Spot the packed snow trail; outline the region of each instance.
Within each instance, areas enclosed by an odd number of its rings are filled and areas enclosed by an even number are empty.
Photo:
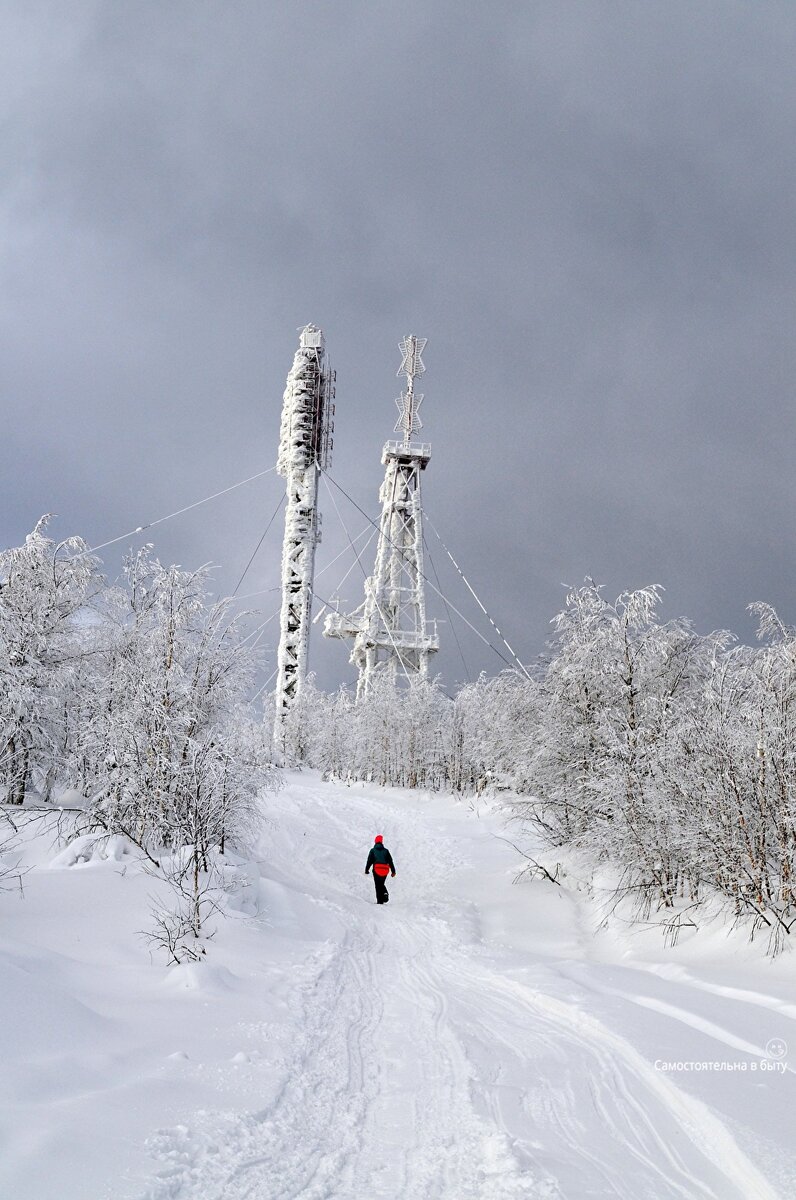
[[[306,900],[317,910],[325,937],[307,961],[296,991],[295,1044],[280,1087],[265,1107],[255,1113],[202,1114],[174,1134],[162,1133],[156,1146],[173,1164],[145,1196],[181,1200],[353,1200],[365,1196],[396,1200],[508,1200],[515,1198],[646,1200],[775,1200],[778,1193],[723,1119],[702,1100],[661,1072],[630,1042],[589,1010],[569,973],[554,962],[536,961],[534,983],[521,980],[482,933],[478,902],[477,875],[502,863],[502,884],[509,884],[513,855],[493,835],[496,824],[467,814],[445,821],[445,804],[429,800],[427,816],[416,797],[304,782],[295,777],[282,797],[263,851],[267,858],[263,903],[273,902],[285,921],[291,893],[297,900],[296,922],[306,928]],[[389,906],[375,906],[372,880],[361,872],[375,832],[383,833],[398,866]],[[521,904],[521,891],[504,898]]]

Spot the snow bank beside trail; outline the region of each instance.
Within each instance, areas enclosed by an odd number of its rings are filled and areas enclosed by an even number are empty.
[[[298,973],[301,955],[283,938],[267,934],[265,920],[246,913],[258,911],[259,868],[230,855],[226,869],[230,891],[223,897],[229,913],[207,965],[172,969],[150,952],[141,933],[151,927],[150,902],[162,885],[124,840],[81,835],[65,848],[57,844],[58,813],[24,823],[22,844],[14,854],[25,867],[24,896],[2,895],[3,921],[0,933],[0,991],[5,1005],[0,1041],[4,1086],[0,1091],[0,1195],[22,1200],[89,1200],[138,1196],[153,1165],[144,1147],[154,1128],[192,1113],[197,1104],[258,1103],[273,1085],[280,1038],[289,1039],[292,1028],[288,981]],[[274,1054],[261,1055],[266,1036]]]
[[[762,949],[711,931],[701,961],[696,938],[667,950],[657,930],[599,929],[599,911],[587,893],[537,880],[512,885],[522,865],[498,806],[360,785],[324,784],[311,774],[294,774],[268,804],[268,818],[253,860],[228,857],[226,911],[205,963],[171,967],[152,959],[142,938],[156,881],[122,842],[80,837],[65,852],[55,844],[55,816],[26,827],[24,900],[6,894],[0,946],[0,985],[9,1015],[0,1028],[5,1087],[0,1092],[0,1195],[29,1200],[271,1200],[290,1195],[309,1200],[512,1200],[524,1196],[557,1200],[773,1200],[796,1194],[791,1124],[796,1098],[796,974],[793,959],[765,960]],[[382,833],[398,867],[388,907],[377,908],[363,861],[376,833]],[[677,1063],[740,1063],[729,1070],[679,1070]],[[785,1054],[765,1060],[768,1042],[786,1044]]]
[[[129,839],[121,835],[110,835],[95,832],[73,838],[64,849],[57,853],[50,861],[50,868],[65,868],[83,865],[103,863],[119,863],[126,860],[140,861],[141,854]]]

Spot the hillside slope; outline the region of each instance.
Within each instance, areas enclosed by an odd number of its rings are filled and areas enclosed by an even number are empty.
[[[5,1017],[0,1038],[6,1084],[0,1097],[3,1142],[0,1193],[21,1200],[287,1200],[347,1200],[363,1196],[408,1200],[609,1199],[767,1200],[796,1192],[796,1159],[791,1144],[796,1078],[784,1046],[796,1044],[790,955],[772,964],[741,939],[718,930],[666,951],[658,934],[596,933],[592,902],[574,890],[539,881],[511,887],[522,861],[508,842],[498,810],[438,797],[322,783],[310,775],[291,775],[284,791],[270,799],[256,865],[239,868],[239,882],[206,964],[167,969],[152,962],[137,932],[146,927],[153,880],[126,856],[75,863],[42,834],[28,843],[24,900],[5,896],[0,966]],[[362,867],[374,834],[382,833],[398,865],[389,905],[379,908]]]

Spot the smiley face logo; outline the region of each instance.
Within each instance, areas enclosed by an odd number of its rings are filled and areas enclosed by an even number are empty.
[[[788,1049],[787,1044],[783,1039],[776,1037],[769,1039],[765,1047],[765,1052],[768,1059],[781,1060],[785,1058]]]

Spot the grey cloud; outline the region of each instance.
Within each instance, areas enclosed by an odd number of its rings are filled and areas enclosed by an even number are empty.
[[[7,414],[1,536],[17,542],[47,508],[60,513],[58,530],[102,541],[269,465],[275,456],[281,393],[299,325],[311,319],[324,327],[339,381],[335,475],[363,507],[375,514],[381,443],[392,431],[398,339],[409,329],[429,338],[423,418],[435,451],[425,482],[428,511],[523,656],[539,652],[566,583],[590,573],[614,590],[658,581],[667,586],[666,611],[751,635],[744,604],[766,596],[790,616],[794,583],[789,539],[794,503],[794,149],[796,13],[787,3],[507,3],[463,9],[460,4],[174,3],[20,3],[0,16],[3,116],[2,393]],[[218,588],[233,587],[278,498],[278,481],[271,478],[157,529],[155,541],[164,559],[219,562]],[[273,530],[242,591],[273,587],[278,577],[278,538]],[[349,675],[340,647],[317,643],[315,661],[326,683]],[[444,587],[474,622],[478,614],[430,537]],[[346,545],[328,496],[321,567]],[[467,631],[462,637],[473,670],[500,665]],[[446,677],[463,673],[444,626]],[[358,569],[343,589],[350,603],[362,594]],[[349,508],[352,533],[365,522]]]

